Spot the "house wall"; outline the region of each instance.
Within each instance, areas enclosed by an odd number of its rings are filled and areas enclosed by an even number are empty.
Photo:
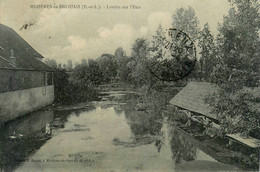
[[[18,117],[28,113],[46,106],[51,104],[53,102],[54,98],[54,86],[52,85],[48,85],[50,86],[45,86],[27,89],[21,90],[2,93],[0,93],[0,123],[6,122],[7,121]]]
[[[52,74],[51,72],[37,71],[33,71],[15,70],[0,69],[0,93],[11,91],[21,90],[26,89],[44,86],[45,85],[52,85],[52,81],[50,84],[49,80],[52,80]]]

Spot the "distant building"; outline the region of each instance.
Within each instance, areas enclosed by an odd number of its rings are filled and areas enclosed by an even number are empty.
[[[0,123],[2,123],[20,116],[43,107],[52,103],[54,99],[54,90],[52,70],[50,67],[41,61],[43,57],[36,51],[23,39],[12,29],[4,25],[0,24]]]

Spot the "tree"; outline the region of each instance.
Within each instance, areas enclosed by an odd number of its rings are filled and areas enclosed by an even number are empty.
[[[164,42],[166,37],[166,33],[163,29],[161,25],[162,24],[160,24],[154,34],[148,48],[149,52],[148,53],[148,57],[149,57],[147,62],[150,64],[153,60],[162,59],[165,51],[165,44]],[[159,81],[156,77],[151,74],[150,75],[150,81],[151,87],[155,88],[159,86],[160,87],[161,82],[159,82]],[[149,68],[153,67],[151,66],[149,66]],[[149,70],[150,72],[150,68]]]
[[[182,30],[187,34],[189,35],[189,37],[195,41],[196,41],[198,35],[199,29],[199,22],[197,17],[196,16],[195,12],[193,8],[189,6],[188,9],[181,8],[177,9],[174,15],[173,16],[173,21],[172,26],[177,29]]]
[[[127,65],[131,70],[131,82],[136,85],[139,86],[147,85],[151,85],[151,77],[152,77],[147,65],[148,61],[148,57],[149,49],[147,40],[142,38],[138,38],[135,42],[132,47],[131,60]]]
[[[115,54],[116,59],[126,56],[126,54],[122,47],[118,47],[115,51],[114,56]]]
[[[117,75],[118,79],[120,79],[122,81],[126,81],[128,78],[131,71],[130,70],[127,65],[127,64],[130,60],[130,58],[126,56],[126,54],[122,47],[120,47],[116,49],[114,55],[115,53],[115,58],[117,66]]]
[[[135,58],[135,59],[141,61],[139,60],[147,59],[148,51],[148,44],[147,40],[142,38],[139,38],[135,40],[135,42],[132,47],[132,51],[131,56]]]
[[[102,83],[102,78],[103,78],[101,69],[100,68],[98,64],[95,60],[89,59],[88,62],[88,66],[87,70],[86,74],[87,72],[87,77],[90,81],[90,82],[96,86]]]
[[[204,26],[203,30],[200,32],[199,33],[198,40],[199,40],[198,44],[201,49],[200,55],[201,53],[200,62],[200,68],[201,70],[200,74],[204,76],[205,80],[209,81],[209,77],[212,72],[216,62],[215,57],[216,54],[215,51],[214,39],[211,33],[210,32],[208,23],[207,22]]]
[[[116,69],[117,71],[117,66],[114,55],[108,54],[102,54],[101,57],[98,58],[97,61],[98,64],[102,73],[103,78],[101,79],[105,82],[109,82],[113,80],[116,76],[117,72]]]
[[[233,0],[232,2],[235,7],[231,8],[228,15],[224,17],[223,24],[219,27],[218,44],[218,63],[212,74],[211,80],[219,86],[219,90],[207,100],[217,114],[219,114],[219,118],[222,122],[222,125],[225,131],[229,133],[241,133],[248,134],[260,126],[260,118],[259,120],[260,113],[257,106],[260,102],[255,91],[259,85],[259,63],[260,59],[259,40],[259,26],[260,21],[259,6],[257,0],[245,1]]]
[[[80,87],[85,88],[83,87],[87,88],[91,87],[96,86],[102,83],[102,73],[98,64],[95,60],[90,59],[87,64],[85,60],[80,64],[76,66],[75,67],[72,73],[73,83],[80,86]]]
[[[70,77],[70,76],[66,70],[61,68],[57,68],[54,74],[55,92],[55,101],[59,103],[71,104],[81,102],[89,101],[93,100],[97,98],[97,92],[93,88],[97,81],[93,82],[94,81],[90,79],[91,71],[87,65],[83,65],[81,64],[76,66],[74,70],[72,72],[72,77]]]
[[[164,46],[163,42],[165,38],[165,34],[167,33],[164,32],[162,27],[161,24],[160,24],[156,31],[154,36],[153,37],[149,47],[149,51],[150,55],[151,58],[155,58],[157,59],[162,57],[163,51],[162,53],[163,49],[163,45]]]
[[[86,59],[82,59],[81,64],[85,66],[87,65],[87,60]]]
[[[48,58],[44,60],[44,63],[48,65],[49,66],[54,69],[57,68],[57,63],[55,59],[48,59]]]
[[[55,95],[55,102],[60,103],[61,103],[67,100],[66,99],[69,93],[67,90],[67,89],[69,85],[69,77],[65,70],[65,69],[60,68],[56,68],[55,72],[54,73],[54,83],[55,87],[54,91]]]
[[[218,45],[219,53],[220,60],[218,68],[216,68],[214,82],[221,86],[232,86],[229,91],[233,92],[245,86],[259,86],[259,62],[260,58],[259,39],[259,24],[260,22],[259,5],[256,0],[248,1],[241,1],[235,0],[231,2],[233,2],[236,7],[230,8],[228,16],[224,16],[224,21],[222,25],[219,29],[220,34],[218,36]]]
[[[67,70],[70,71],[73,69],[73,64],[71,59],[70,58],[67,62]]]
[[[177,9],[173,15],[173,20],[172,27],[182,31],[188,35],[191,40],[195,43],[195,45],[197,44],[198,36],[200,30],[199,27],[199,22],[195,12],[193,8],[189,6],[187,9],[183,8],[181,8]],[[198,76],[201,76],[201,65],[197,63],[193,69],[190,75],[190,77],[194,78],[194,76],[197,80]],[[177,65],[176,68],[179,68]]]

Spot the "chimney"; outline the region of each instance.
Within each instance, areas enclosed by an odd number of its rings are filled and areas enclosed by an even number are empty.
[[[16,65],[16,57],[14,55],[14,50],[12,49],[10,50],[10,54],[9,61],[14,65]]]

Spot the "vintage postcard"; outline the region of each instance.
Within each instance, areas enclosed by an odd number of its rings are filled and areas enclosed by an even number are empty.
[[[0,0],[0,172],[83,172],[87,171],[100,172],[115,172],[136,171],[143,172],[202,171],[259,171],[260,125],[260,5],[259,0]]]

